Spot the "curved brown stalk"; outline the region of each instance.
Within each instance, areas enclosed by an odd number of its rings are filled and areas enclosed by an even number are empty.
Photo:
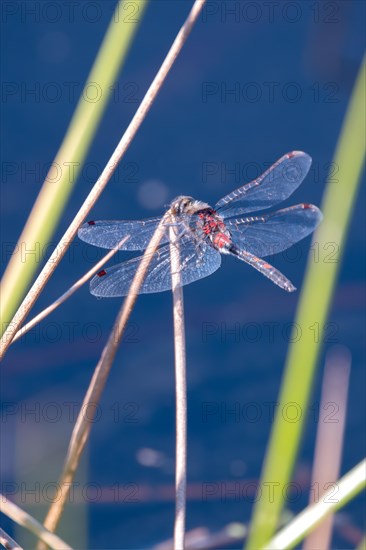
[[[0,345],[0,359],[4,356],[16,333],[21,326],[50,277],[63,257],[75,236],[80,225],[81,225],[103,191],[136,134],[151,107],[169,72],[191,31],[206,0],[196,0],[184,24],[181,28],[172,45],[165,59],[120,141],[99,178],[76,215],[26,296],[2,337]]]
[[[5,495],[0,494],[1,512],[10,518],[18,524],[34,534],[51,548],[55,550],[72,550],[72,548],[56,535],[50,532],[41,524],[29,514],[7,499]]]
[[[23,550],[23,548],[15,541],[1,528],[0,529],[0,544],[5,548],[8,550]]]
[[[111,258],[112,258],[128,238],[129,237],[124,237],[115,248],[109,251],[105,256],[77,281],[63,294],[56,300],[27,323],[15,334],[13,341],[15,341],[24,335],[31,329],[55,310],[69,298],[86,282]]]
[[[340,474],[344,433],[346,419],[349,378],[351,367],[351,355],[348,349],[338,345],[333,347],[328,351],[323,379],[321,400],[319,409],[320,413],[317,429],[315,452],[312,475],[309,505],[317,501],[332,484],[335,488]],[[303,550],[311,550],[315,548],[326,550],[331,547],[334,514],[330,514],[319,526],[309,534],[303,545]],[[329,421],[329,407],[337,406],[337,416]]]
[[[119,312],[108,340],[104,348],[83,401],[70,441],[67,454],[59,483],[60,491],[60,497],[52,503],[44,522],[44,526],[50,531],[55,530],[61,517],[69,491],[83,451],[87,442],[94,419],[83,414],[90,403],[94,405],[92,410],[97,411],[95,406],[99,402],[117,350],[143,281],[150,262],[166,229],[165,225],[167,216],[166,214],[161,221],[144,253],[131,285],[129,292]],[[38,543],[38,550],[46,548],[42,543]]]

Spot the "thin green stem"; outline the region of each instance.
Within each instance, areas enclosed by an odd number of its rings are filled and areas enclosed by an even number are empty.
[[[301,338],[290,345],[286,365],[277,411],[261,478],[262,497],[257,501],[254,511],[247,549],[252,550],[260,548],[271,538],[277,527],[283,506],[286,487],[291,477],[305,423],[305,418],[315,370],[321,346],[323,328],[326,321],[338,274],[348,228],[357,192],[365,156],[365,85],[366,63],[364,58],[351,98],[335,154],[334,161],[338,169],[338,182],[329,178],[322,206],[324,219],[313,239],[312,252],[308,262],[306,275],[294,326],[301,329]],[[292,416],[298,410],[295,423],[283,413],[293,404]],[[327,255],[335,250],[332,263],[327,262]],[[320,332],[320,338],[314,338],[314,329]],[[273,498],[270,490],[271,486],[275,487]]]
[[[66,134],[54,160],[12,255],[1,282],[1,299],[0,303],[1,335],[11,319],[25,293],[34,274],[38,268],[41,260],[41,252],[50,240],[59,221],[67,201],[71,193],[97,130],[99,124],[107,105],[113,86],[126,57],[146,6],[148,0],[120,0],[117,4],[107,31],[87,80]],[[39,251],[35,254],[27,254],[24,262],[24,249]],[[130,8],[135,8],[133,17]],[[97,94],[91,97],[91,90]]]
[[[323,494],[320,501],[308,507],[299,514],[285,527],[263,547],[263,550],[286,550],[295,547],[310,532],[326,518],[332,513],[343,507],[366,487],[366,459],[364,459],[336,483],[336,494],[333,485],[327,492]]]
[[[37,278],[2,337],[0,345],[0,360],[4,356],[15,335],[49,279],[62,259],[76,234],[79,227],[99,197],[109,181],[119,163],[123,157],[155,100],[176,59],[187,39],[203,7],[205,0],[196,0],[185,22],[178,33],[167,55],[137,110],[135,114],[103,171],[68,228]]]

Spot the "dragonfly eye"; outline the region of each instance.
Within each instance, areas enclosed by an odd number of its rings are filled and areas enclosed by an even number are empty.
[[[180,214],[185,213],[188,207],[189,207],[193,200],[191,197],[181,197],[174,201],[172,206],[173,210],[176,214]]]

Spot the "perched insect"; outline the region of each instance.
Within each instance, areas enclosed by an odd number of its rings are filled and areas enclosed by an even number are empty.
[[[180,196],[173,200],[170,206],[174,219],[175,232],[178,236],[179,248],[179,261],[182,286],[210,275],[220,267],[222,254],[232,255],[249,264],[286,291],[291,292],[295,290],[293,284],[280,272],[261,258],[283,251],[313,232],[323,217],[320,210],[312,204],[300,204],[269,213],[256,216],[246,214],[267,209],[287,199],[301,183],[307,174],[311,164],[311,156],[299,151],[295,151],[285,155],[258,178],[223,197],[213,208],[206,203],[187,196]],[[130,238],[122,245],[121,250],[144,250],[162,218],[153,218],[148,220],[125,221],[90,221],[82,225],[77,234],[83,241],[102,248],[114,249],[126,235]],[[115,297],[127,294],[141,257],[137,257],[101,271],[90,281],[91,294],[101,297]],[[171,289],[171,268],[170,249],[169,240],[169,223],[160,246],[152,259],[139,293],[154,293]]]

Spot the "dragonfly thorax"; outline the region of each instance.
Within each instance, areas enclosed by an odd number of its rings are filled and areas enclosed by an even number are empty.
[[[257,179],[244,185],[221,198],[213,207],[192,197],[183,195],[175,198],[163,218],[155,217],[147,220],[91,221],[81,226],[78,233],[81,239],[93,245],[112,250],[146,250],[162,221],[166,226],[159,249],[149,257],[149,265],[144,264],[145,276],[138,293],[150,293],[161,292],[172,288],[171,263],[174,242],[170,242],[170,230],[173,226],[178,245],[177,270],[180,275],[180,286],[184,286],[209,275],[219,268],[222,254],[231,255],[250,265],[285,290],[290,292],[296,289],[287,278],[261,257],[282,252],[310,234],[322,219],[321,211],[313,205],[301,204],[257,216],[251,213],[268,209],[289,197],[297,189],[309,170],[312,159],[304,153],[295,151],[285,155]],[[89,284],[93,295],[103,297],[125,296],[130,292],[141,262],[145,255],[99,271]]]

